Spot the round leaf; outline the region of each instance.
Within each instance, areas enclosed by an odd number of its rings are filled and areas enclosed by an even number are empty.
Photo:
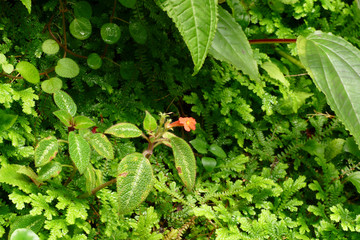
[[[96,53],[91,53],[88,57],[87,59],[87,63],[90,68],[95,69],[95,70],[100,68],[102,64],[102,60],[100,56]]]
[[[127,123],[118,123],[120,124],[116,124],[107,129],[104,133],[107,134],[111,134],[117,137],[124,138],[133,138],[141,136],[142,132],[138,127],[133,124]]]
[[[47,39],[49,40],[44,41],[42,45],[42,48],[43,52],[50,55],[55,54],[59,51],[60,48],[58,44],[55,40],[51,39]]]
[[[61,90],[60,90],[54,93],[54,99],[55,103],[61,110],[65,110],[69,112],[71,116],[74,116],[76,114],[77,108],[77,107],[72,98],[65,92]]]
[[[41,87],[43,91],[50,94],[54,93],[58,91],[62,88],[62,80],[56,77],[54,77],[47,80],[46,80],[41,83]]]
[[[14,70],[14,66],[12,64],[6,63],[2,65],[2,68],[5,73],[9,74]]]
[[[40,80],[40,76],[38,71],[34,65],[30,63],[25,61],[21,61],[16,65],[16,69],[24,78],[27,81],[35,84],[39,82]]]
[[[76,38],[80,40],[83,40],[88,39],[92,32],[92,27],[90,21],[86,18],[75,18],[70,24],[70,33]]]
[[[215,167],[217,163],[217,161],[213,158],[207,157],[203,157],[201,160],[202,163],[204,168],[205,168],[206,171],[212,171]]]
[[[121,33],[120,27],[116,24],[112,23],[107,23],[101,26],[101,36],[104,42],[108,44],[113,44],[117,42],[120,39]]]
[[[80,1],[80,2],[75,3],[73,7],[74,11],[74,14],[76,18],[85,18],[89,19],[92,15],[92,8],[90,4],[88,2],[84,1]]]
[[[135,23],[130,23],[129,27],[129,31],[132,37],[137,43],[141,44],[145,44],[145,43],[147,39],[147,32],[145,27],[139,22],[133,22]]]
[[[120,3],[124,6],[128,8],[133,8],[131,9],[135,8],[136,0],[119,0]]]
[[[69,58],[63,58],[58,61],[56,66],[55,67],[55,72],[60,76],[66,78],[73,78],[77,76],[79,74],[80,70],[78,64],[73,60]]]
[[[20,229],[16,229],[12,234],[10,238],[10,240],[40,240],[40,239],[37,234],[32,231],[32,230],[24,228]]]

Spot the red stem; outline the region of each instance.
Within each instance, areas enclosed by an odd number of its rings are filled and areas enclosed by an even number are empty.
[[[296,39],[256,39],[252,40],[249,40],[249,43],[252,44],[266,44],[283,43],[296,43]]]

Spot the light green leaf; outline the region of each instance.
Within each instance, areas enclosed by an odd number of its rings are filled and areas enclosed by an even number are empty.
[[[55,67],[55,72],[60,76],[66,78],[73,78],[77,76],[79,74],[80,70],[78,64],[73,60],[69,58],[63,58],[58,61],[56,66]]]
[[[146,131],[152,131],[156,130],[157,126],[157,123],[155,118],[147,111],[146,110],[146,115],[143,122],[143,126]]]
[[[69,140],[69,151],[70,157],[73,161],[81,174],[86,170],[90,161],[90,154],[91,150],[89,145],[85,139],[80,135],[76,134],[73,131],[69,133],[68,142]]]
[[[194,187],[196,178],[196,161],[194,155],[190,147],[186,141],[169,132],[166,132],[163,137],[169,139],[173,152],[175,160],[175,166],[181,179],[186,187],[190,190]]]
[[[214,56],[216,59],[230,63],[240,70],[249,75],[253,80],[259,80],[259,76],[258,69],[255,59],[253,57],[253,53],[249,43],[244,33],[239,24],[237,24],[231,15],[227,11],[223,9],[219,6],[219,19],[216,33],[210,49],[210,54]]]
[[[47,93],[51,94],[56,92],[57,91],[61,90],[62,86],[62,80],[56,77],[52,77],[54,78],[51,78],[42,82],[41,85],[42,90]]]
[[[30,63],[25,61],[21,61],[16,65],[16,69],[22,76],[27,81],[34,84],[38,83],[40,80],[40,76],[38,71],[34,65]]]
[[[21,229],[16,229],[12,234],[10,238],[10,240],[40,240],[40,239],[37,234],[32,231],[32,230],[25,228],[19,228]]]
[[[74,116],[76,114],[77,108],[76,104],[75,103],[71,97],[65,92],[61,90],[60,90],[56,92],[55,92],[53,97],[54,97],[55,104],[62,110],[65,110],[69,112],[71,116]]]
[[[53,161],[47,164],[42,167],[41,168],[39,172],[39,176],[38,180],[41,181],[45,181],[50,179],[51,178],[58,176],[62,170],[62,167],[60,163],[55,161]]]
[[[195,150],[202,154],[206,154],[208,151],[209,144],[203,139],[199,137],[194,138],[196,139],[190,141],[191,145],[195,148]]]
[[[74,125],[75,129],[82,129],[89,128],[95,126],[95,122],[94,122],[89,118],[85,116],[75,116],[73,122],[74,120]]]
[[[72,117],[70,113],[66,110],[59,110],[52,113],[64,124],[64,125],[68,127],[72,126]]]
[[[108,159],[114,159],[114,153],[112,145],[106,136],[107,135],[105,135],[101,133],[98,133],[90,135],[90,141],[89,141],[92,147],[102,156]]]
[[[42,45],[42,51],[47,54],[51,55],[56,54],[59,50],[60,48],[58,44],[55,40],[51,39],[48,39],[44,41]]]
[[[70,24],[70,25],[69,29],[71,34],[76,38],[80,40],[84,40],[90,37],[90,36],[92,32],[92,26],[90,22],[87,18],[81,17],[79,18],[75,18]]]
[[[0,64],[4,64],[8,61],[6,61],[6,56],[2,53],[0,53]]]
[[[345,140],[340,138],[336,138],[329,142],[325,149],[325,159],[328,161],[332,160],[334,158],[339,154],[343,152],[343,148],[346,141]]]
[[[124,157],[119,164],[118,168],[117,183],[117,189],[119,200],[119,214],[125,214],[129,213],[138,206],[141,202],[145,200],[152,188],[153,182],[153,174],[151,165],[148,159],[145,158],[142,154],[138,153],[133,153]]]
[[[350,174],[349,175],[346,179],[346,180],[351,182],[356,188],[359,194],[360,192],[360,171],[355,171],[357,172],[354,172]]]
[[[202,66],[208,53],[210,47],[215,35],[217,23],[217,0],[166,0],[159,4],[168,14],[175,24],[183,38],[191,54],[194,64],[194,75],[198,72]]]
[[[142,135],[142,131],[136,126],[134,124],[128,123],[119,123],[117,124],[116,124],[107,129],[104,133],[107,134],[111,134],[117,137],[124,138],[133,138],[138,137]]]
[[[21,165],[17,171],[17,173],[19,173],[23,174],[27,176],[38,186],[41,184],[41,180],[38,179],[38,176],[31,167],[27,166],[25,166]]]
[[[85,177],[86,181],[86,191],[89,193],[96,187],[102,184],[103,183],[103,179],[101,170],[99,169],[94,169],[94,168],[90,163],[87,168],[83,175]]]
[[[13,65],[9,63],[6,63],[2,65],[2,68],[5,73],[9,74],[13,72],[14,68],[14,67]]]
[[[328,103],[349,130],[351,134],[355,137],[356,142],[360,145],[360,64],[360,51],[345,40],[339,37],[318,31],[310,34],[307,38],[300,36],[297,41],[297,47],[301,61],[318,87],[326,96]]]
[[[272,78],[277,80],[283,85],[287,88],[289,88],[290,84],[287,79],[286,80],[283,74],[278,67],[278,66],[270,61],[267,62],[263,63],[261,66],[269,75]]]
[[[35,233],[39,231],[42,227],[46,218],[44,217],[46,216],[40,215],[33,216],[29,214],[27,215],[17,216],[14,221],[10,226],[9,236],[10,235],[11,236],[14,231],[15,230],[21,228],[26,228],[31,230],[35,232]]]
[[[28,11],[29,15],[31,12],[31,0],[21,0],[21,1]]]
[[[41,140],[38,144],[35,149],[35,165],[36,167],[40,167],[46,164],[52,160],[53,159],[54,159],[58,151],[58,143],[56,138],[51,136],[49,137]]]

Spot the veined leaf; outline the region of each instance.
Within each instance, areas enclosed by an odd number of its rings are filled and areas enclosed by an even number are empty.
[[[57,92],[55,91],[59,91],[62,87],[62,80],[56,77],[54,77],[47,80],[43,81],[41,85],[42,90],[47,93],[51,94]]]
[[[27,166],[20,166],[18,170],[17,169],[17,173],[19,173],[23,174],[27,176],[38,186],[41,184],[41,180],[38,179],[38,176],[31,167]]]
[[[41,181],[45,181],[51,178],[55,177],[60,174],[61,170],[62,172],[62,167],[60,163],[55,161],[53,161],[49,163],[42,167],[41,168],[39,172],[39,176],[38,180]]]
[[[75,117],[74,118],[74,125],[75,129],[82,129],[89,128],[95,126],[95,122],[94,122],[89,118],[85,116],[77,116]]]
[[[143,201],[144,201],[152,188],[153,180],[153,174],[151,165],[148,159],[145,158],[142,154],[138,153],[133,153],[124,157],[119,164],[118,168],[117,185],[117,190],[119,198],[119,214],[125,214],[130,212],[134,209]]]
[[[58,151],[58,143],[56,138],[54,137],[49,137],[44,139],[39,142],[35,149],[35,165],[36,167],[40,167],[46,164],[52,160],[56,155]]]
[[[107,134],[111,134],[117,137],[124,138],[133,138],[141,136],[142,132],[138,127],[133,124],[129,123],[120,123],[116,124],[107,129],[104,133]]]
[[[186,187],[190,190],[194,187],[196,178],[196,161],[192,150],[188,143],[184,140],[171,133],[168,132],[164,134],[164,137],[169,139],[173,152],[175,160],[175,165],[179,175],[183,182]]]
[[[96,187],[102,184],[103,183],[103,179],[101,170],[100,169],[96,169],[90,164],[89,164],[83,176],[85,177],[86,181],[86,191],[89,193]]]
[[[79,74],[80,70],[78,64],[73,60],[69,58],[63,58],[59,60],[58,60],[57,64],[55,67],[55,72],[60,76],[66,78],[73,78],[77,76]]]
[[[39,236],[31,230],[26,228],[19,228],[14,231],[10,237],[10,240],[40,240]]]
[[[355,138],[356,142],[360,145],[360,64],[360,51],[345,40],[339,37],[318,31],[305,37],[300,36],[297,41],[297,46],[301,62],[302,62],[316,84],[326,96],[328,103],[343,122],[350,132]]]
[[[253,53],[249,43],[244,33],[239,24],[237,24],[231,15],[227,11],[223,9],[219,5],[218,9],[219,15],[218,14],[219,19],[215,36],[210,49],[210,54],[214,56],[216,59],[230,63],[240,70],[249,75],[253,80],[259,80],[259,76],[258,69],[256,62],[253,57]]]
[[[204,62],[216,32],[217,20],[217,0],[167,0],[165,1],[158,1],[158,4],[165,10],[176,25],[186,44],[192,56],[193,61],[195,65],[194,68],[194,74],[198,73]]]
[[[155,118],[147,111],[146,110],[146,115],[143,122],[143,126],[146,131],[152,131],[156,130],[157,126],[157,123]]]
[[[97,133],[95,134],[91,134],[90,137],[90,143],[95,150],[102,156],[108,159],[114,159],[114,153],[112,145],[106,136],[107,135],[105,135],[101,133]]]
[[[86,140],[80,135],[73,133],[75,132],[70,132],[69,135],[68,139],[69,143],[69,151],[71,159],[73,160],[76,166],[81,174],[85,171],[90,161],[90,147]]]
[[[9,129],[16,121],[18,117],[18,115],[15,115],[6,113],[6,111],[0,110],[0,131],[3,131]]]
[[[59,110],[52,113],[66,126],[69,127],[73,124],[71,124],[72,120],[72,116],[71,115],[68,111],[64,110]]]
[[[75,103],[71,97],[65,92],[61,90],[60,90],[56,92],[55,92],[53,97],[54,97],[55,104],[62,110],[65,110],[69,112],[71,116],[74,116],[76,114],[77,108],[76,104]]]

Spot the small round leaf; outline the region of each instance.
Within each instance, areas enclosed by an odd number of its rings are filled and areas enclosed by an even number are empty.
[[[133,22],[135,23],[130,23],[129,28],[129,30],[130,34],[135,41],[140,44],[145,44],[145,43],[147,39],[147,32],[145,27],[139,22]]]
[[[47,93],[51,94],[54,93],[62,88],[62,80],[56,77],[54,77],[47,80],[43,81],[41,85],[42,90]]]
[[[55,67],[55,72],[60,76],[66,78],[73,78],[77,76],[79,74],[80,70],[78,64],[73,60],[69,58],[63,58],[58,61],[56,66]]]
[[[73,7],[74,11],[74,14],[76,18],[85,18],[89,19],[92,15],[92,8],[90,4],[88,2],[84,1],[80,1],[80,2],[75,3]]]
[[[9,74],[14,70],[14,66],[12,64],[6,63],[2,65],[2,68],[5,73]]]
[[[95,70],[100,68],[102,64],[102,60],[100,56],[96,53],[92,53],[88,56],[87,61],[87,63],[89,67]]]
[[[40,80],[40,76],[38,71],[34,65],[30,63],[25,61],[21,61],[16,65],[16,69],[24,78],[27,81],[35,84],[39,82]]]
[[[42,51],[45,53],[50,55],[55,54],[59,51],[60,48],[58,44],[55,40],[51,39],[47,39],[49,40],[44,41],[42,45]]]
[[[40,239],[37,234],[32,231],[32,230],[24,228],[19,228],[21,229],[16,229],[12,234],[10,238],[10,240],[38,240]]]
[[[91,35],[92,31],[92,27],[90,21],[86,18],[80,17],[82,18],[75,18],[70,24],[70,33],[76,38],[80,40],[84,40],[88,38]]]
[[[112,23],[107,23],[101,26],[101,36],[105,43],[109,44],[113,44],[117,42],[120,39],[121,33],[120,27],[116,24]]]

